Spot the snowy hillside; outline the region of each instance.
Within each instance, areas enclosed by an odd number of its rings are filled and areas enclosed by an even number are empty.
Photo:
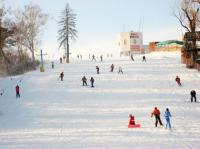
[[[180,63],[180,57],[179,53],[154,53],[146,55],[147,63],[141,61],[141,56],[135,56],[135,61],[132,61],[128,58],[106,60],[102,62],[98,62],[75,60],[70,64],[55,64],[55,69],[51,69],[50,63],[46,64],[44,73],[40,73],[39,70],[20,76],[5,78],[0,78],[0,90],[4,89],[4,93],[0,98],[0,149],[200,149],[200,103],[190,103],[190,91],[193,89],[197,91],[197,99],[200,100],[200,73],[195,70],[186,69],[184,65]],[[160,126],[156,129],[154,123],[155,119],[151,117],[151,112],[156,105],[161,110],[161,120],[165,125],[164,112],[167,107],[171,111],[172,117],[171,122],[172,126],[172,130],[166,129]],[[141,124],[141,128],[127,128],[130,112],[135,116],[136,123]],[[85,75],[90,86],[89,80],[92,75],[95,80],[94,88],[82,86],[81,78]],[[21,98],[15,99],[15,87],[17,83],[21,88]],[[179,87],[174,80],[177,74],[180,76],[183,86]],[[57,78],[62,70],[64,73],[64,81],[61,81]],[[109,72],[111,63],[115,64],[115,69],[113,73]],[[124,74],[117,74],[118,66],[122,67]],[[100,66],[100,74],[96,74],[95,65]]]

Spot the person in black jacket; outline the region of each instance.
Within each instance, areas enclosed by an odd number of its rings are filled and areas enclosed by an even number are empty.
[[[97,74],[99,74],[99,68],[100,67],[96,66]]]
[[[190,92],[191,98],[191,102],[193,102],[193,97],[196,103],[196,92],[197,91],[193,90]]]
[[[92,76],[90,80],[91,84],[92,89],[94,86],[94,78]]]
[[[113,72],[114,70],[114,64],[111,64],[110,68],[112,69],[109,71]]]
[[[146,58],[147,57],[143,56],[142,61],[146,62]]]
[[[84,87],[86,85],[87,87],[87,79],[84,75],[82,79],[83,85]]]
[[[61,71],[60,76],[61,81],[63,81],[64,73],[62,72]]]

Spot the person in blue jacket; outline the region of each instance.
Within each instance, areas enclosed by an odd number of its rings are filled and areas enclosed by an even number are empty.
[[[171,129],[171,125],[170,120],[171,114],[168,108],[167,107],[164,115],[166,120],[166,129],[168,125],[169,129]]]

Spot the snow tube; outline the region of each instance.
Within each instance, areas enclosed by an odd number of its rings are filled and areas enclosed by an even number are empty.
[[[129,123],[128,128],[140,128],[140,124],[134,124],[136,125],[130,124]]]

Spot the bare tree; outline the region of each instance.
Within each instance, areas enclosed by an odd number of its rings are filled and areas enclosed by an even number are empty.
[[[58,40],[60,44],[59,47],[60,49],[60,47],[64,47],[65,51],[66,62],[69,63],[69,39],[76,40],[77,36],[76,23],[76,15],[70,7],[68,3],[67,3],[65,8],[63,12],[62,11],[62,15],[59,22],[58,22],[60,29],[58,31],[59,36]]]
[[[195,32],[197,28],[197,24],[199,21],[200,14],[199,13],[199,8],[200,6],[198,2],[194,2],[193,0],[182,0],[181,4],[181,8],[176,12],[174,12],[174,15],[179,21],[182,26],[183,27],[189,32]]]
[[[16,22],[16,29],[17,29],[14,35],[14,37],[13,37],[16,43],[15,44],[16,48],[17,48],[20,59],[22,59],[22,57],[24,49],[28,49],[24,46],[25,44],[26,39],[25,32],[26,32],[23,18],[18,15],[19,14],[15,12]]]
[[[193,0],[193,2],[195,2],[200,3],[200,0]]]
[[[35,52],[39,43],[39,35],[41,32],[42,27],[44,26],[47,21],[48,17],[48,15],[42,12],[41,8],[37,5],[31,3],[27,5],[26,5],[23,11],[19,11],[17,16],[18,20],[17,25],[18,23],[18,28],[20,32],[20,33],[18,37],[19,41],[24,43],[22,44],[29,49],[32,55],[32,59],[34,64],[35,62]]]
[[[7,58],[5,53],[3,49],[3,48],[13,45],[14,41],[11,38],[15,31],[15,26],[13,22],[9,19],[8,19],[4,16],[6,16],[6,11],[4,7],[1,7],[0,10],[0,57],[3,57],[4,58],[6,63],[9,63],[10,62],[8,58]]]
[[[196,31],[198,31],[200,28],[200,15],[199,10],[200,4],[200,0],[182,0],[181,3],[181,8],[177,10],[179,11],[174,12],[174,16],[178,19],[182,27],[185,28],[187,33],[185,34],[193,34],[195,35]],[[197,40],[195,36],[193,36],[195,37],[191,39],[191,44],[187,44],[187,48],[190,48],[191,52],[191,57],[193,61],[194,62],[195,62],[198,56],[198,54],[196,48],[196,40]]]

